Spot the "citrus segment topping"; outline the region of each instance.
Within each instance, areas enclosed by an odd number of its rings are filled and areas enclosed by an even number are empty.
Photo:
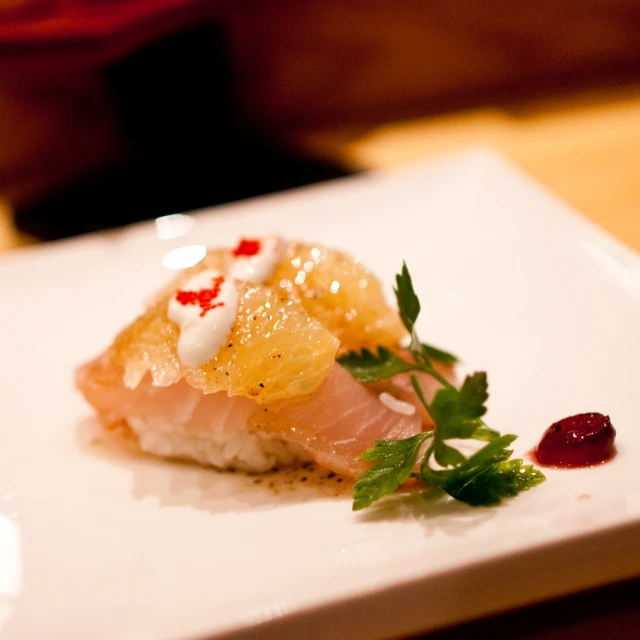
[[[341,252],[301,243],[288,243],[275,271],[265,284],[278,288],[289,297],[297,298],[312,317],[318,320],[341,341],[338,355],[367,348],[373,350],[380,346],[395,349],[407,334],[395,310],[389,306],[380,281],[358,259]],[[209,249],[203,259],[196,265],[179,274],[170,287],[162,293],[172,292],[196,274],[206,269],[214,269],[226,272],[226,251],[222,249]]]
[[[405,337],[406,333],[395,311],[387,304],[381,284],[376,277],[355,258],[340,252],[298,243],[291,243],[287,247],[280,263],[269,283],[300,299],[311,316],[323,323],[340,341],[339,355],[352,350],[372,349],[382,346],[393,348]]]
[[[113,359],[124,367],[126,386],[135,387],[148,371],[155,386],[164,386],[172,384],[183,378],[193,386],[207,393],[225,390],[230,395],[240,395],[250,397],[261,403],[307,394],[319,386],[334,365],[338,341],[321,323],[310,317],[300,302],[273,288],[237,282],[239,298],[237,317],[227,342],[213,358],[198,368],[188,368],[181,363],[177,353],[179,328],[166,317],[168,295],[159,300],[141,317],[119,334],[112,347]]]

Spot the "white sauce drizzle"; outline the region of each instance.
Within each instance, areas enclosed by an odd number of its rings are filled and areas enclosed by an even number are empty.
[[[410,416],[415,414],[416,408],[413,404],[400,400],[387,392],[380,393],[378,398],[381,403],[388,408],[393,411],[400,414]]]
[[[180,332],[177,348],[179,358],[186,367],[195,368],[201,366],[212,359],[226,342],[237,315],[239,297],[235,281],[217,270],[209,269],[197,274],[172,296],[168,304],[167,317],[179,326]]]
[[[228,252],[226,258],[226,267],[229,274],[234,278],[256,284],[262,284],[272,275],[281,259],[286,245],[278,236],[271,235],[267,237],[243,239],[239,242],[259,242],[259,250],[253,255],[234,255],[235,249]]]

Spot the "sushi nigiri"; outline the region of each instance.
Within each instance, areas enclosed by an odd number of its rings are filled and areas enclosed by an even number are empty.
[[[291,243],[272,237],[242,240],[232,249],[210,249],[200,263],[185,271],[149,301],[146,312],[121,331],[106,351],[77,369],[75,383],[106,429],[123,426],[145,452],[168,458],[186,459],[220,468],[261,472],[311,459],[332,471],[356,478],[368,466],[359,456],[378,439],[406,438],[422,431],[431,421],[403,377],[368,386],[356,381],[335,359],[341,354],[380,346],[398,351],[407,334],[395,311],[387,304],[381,284],[356,258],[320,247]],[[433,395],[439,384],[425,377],[426,394]]]

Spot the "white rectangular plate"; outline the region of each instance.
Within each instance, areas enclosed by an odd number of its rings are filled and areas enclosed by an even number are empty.
[[[41,638],[143,640],[238,637],[330,639],[385,638],[427,630],[640,573],[640,505],[637,367],[640,360],[640,259],[490,151],[474,151],[393,172],[373,173],[201,212],[158,225],[152,223],[16,252],[0,258],[2,416],[0,430],[0,638],[15,640]],[[419,326],[421,338],[462,355],[465,368],[487,370],[490,384],[488,424],[505,433],[516,433],[515,455],[526,455],[550,423],[571,414],[596,410],[610,415],[618,433],[618,456],[597,468],[546,471],[547,482],[495,508],[474,508],[443,499],[390,498],[361,513],[352,513],[350,496],[332,497],[301,489],[276,493],[236,475],[133,456],[116,456],[86,448],[80,436],[92,413],[73,387],[73,368],[105,347],[121,327],[141,311],[144,299],[172,276],[165,264],[198,249],[174,250],[199,245],[230,245],[244,233],[277,232],[289,238],[322,243],[360,255],[390,289],[395,274],[406,259],[424,307]],[[170,222],[177,237],[161,240]]]

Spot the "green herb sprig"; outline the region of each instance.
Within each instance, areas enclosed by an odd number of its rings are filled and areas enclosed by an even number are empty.
[[[353,510],[360,510],[394,491],[411,476],[428,485],[440,488],[455,499],[477,506],[499,504],[503,498],[513,496],[542,482],[546,478],[540,471],[518,459],[510,460],[512,452],[508,446],[516,439],[515,435],[503,435],[492,429],[482,420],[488,395],[487,373],[480,371],[467,376],[459,389],[450,383],[433,365],[434,360],[451,366],[458,361],[454,355],[420,342],[414,326],[420,311],[420,302],[415,292],[407,266],[404,262],[402,270],[396,277],[395,293],[401,320],[412,337],[408,349],[413,361],[409,362],[384,347],[378,347],[377,353],[367,350],[345,354],[338,360],[356,379],[364,383],[371,383],[403,373],[409,373],[412,386],[434,422],[434,429],[402,440],[378,440],[360,456],[363,460],[377,463],[361,474],[355,484]],[[468,457],[446,442],[453,439],[486,441],[486,445]],[[435,378],[442,386],[429,404],[416,372],[423,372]],[[428,442],[418,470],[414,472],[423,446]]]

